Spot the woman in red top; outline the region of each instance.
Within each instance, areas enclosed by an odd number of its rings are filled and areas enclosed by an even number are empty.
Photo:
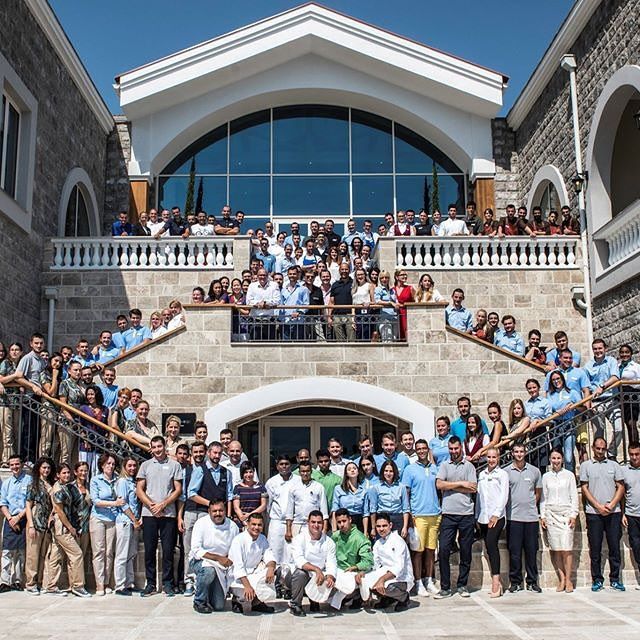
[[[394,276],[395,285],[392,289],[395,291],[397,303],[401,305],[399,311],[399,320],[400,330],[399,337],[400,341],[405,341],[407,336],[407,313],[405,305],[406,303],[414,301],[413,292],[413,288],[407,284],[407,272],[401,269],[395,271]]]
[[[484,456],[476,456],[489,442],[489,438],[484,432],[482,426],[482,420],[478,414],[472,414],[468,417],[467,424],[466,435],[464,443],[465,458],[471,462],[476,467],[485,460]]]

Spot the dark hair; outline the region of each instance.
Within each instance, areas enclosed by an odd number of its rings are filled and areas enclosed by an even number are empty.
[[[556,341],[561,338],[568,338],[567,333],[564,331],[557,331],[554,335],[554,341]]]
[[[198,440],[196,441],[194,441],[191,445],[191,450],[193,451],[194,448],[204,446],[206,451],[206,443],[202,441]]]
[[[178,450],[185,451],[188,455],[190,451],[189,445],[185,443],[180,443],[176,448],[176,453]]]
[[[221,430],[219,436],[226,435],[231,435],[233,438],[233,432],[232,430],[228,428],[225,428]]]
[[[85,461],[77,461],[73,466],[73,472],[77,472],[79,468],[85,466],[89,469],[89,464]],[[60,468],[64,465],[60,465],[58,469],[59,472]]]
[[[336,510],[334,514],[336,518],[344,516],[351,518],[351,514],[349,512],[346,508],[340,508]]]
[[[321,457],[331,457],[329,451],[326,449],[320,449],[315,453],[316,460]]]
[[[451,426],[451,422],[449,417],[445,415],[441,415],[443,416],[439,416],[436,420],[436,424],[438,421],[442,421],[446,423],[449,427]]]
[[[390,524],[392,524],[392,520],[390,514],[386,512],[381,512],[376,514],[376,522],[380,520],[384,520],[386,521]]]
[[[536,384],[540,389],[540,383],[537,379],[533,378],[530,378],[526,380],[525,384],[525,388],[530,384]]]
[[[20,454],[16,453],[15,453],[11,455],[10,455],[8,459],[9,461],[14,459],[18,459],[21,463],[22,461],[22,457]]]
[[[132,317],[133,315],[137,315],[142,317],[142,312],[137,308],[132,308],[129,312],[129,317]]]
[[[308,460],[302,460],[298,465],[298,469],[307,468],[311,468],[312,466],[311,462]]]
[[[529,339],[532,335],[536,335],[541,338],[541,332],[537,329],[531,329],[528,333],[528,337]],[[504,318],[503,319],[504,321]]]
[[[449,440],[448,444],[450,445],[453,444],[461,444],[461,439],[457,436],[453,435]]]
[[[103,393],[99,386],[94,384],[90,384],[87,388],[85,392],[86,397],[87,392],[91,390],[94,391],[96,403],[99,406],[103,406],[104,402],[104,398]]]
[[[256,519],[254,520],[258,520],[264,523],[264,517],[262,513],[251,513],[249,517],[249,520]]]
[[[222,499],[214,499],[210,501],[208,507],[209,508],[218,504],[221,504],[226,507],[226,502]]]
[[[310,511],[307,519],[309,520],[313,517],[319,517],[323,519],[324,519],[324,516],[320,510],[315,509],[311,511]]]
[[[40,473],[41,468],[43,464],[49,464],[51,471],[50,478],[55,478],[56,472],[56,466],[52,458],[44,456],[38,459],[35,463],[32,472],[32,477],[34,480],[39,482],[42,479]]]
[[[628,450],[635,449],[633,450],[640,449],[640,442],[636,441],[633,441],[628,444]]]
[[[166,446],[166,442],[164,437],[160,435],[156,435],[151,438],[150,442],[151,446],[154,442],[160,442],[165,446]]]
[[[346,471],[346,467],[350,464],[355,465],[357,469],[356,486],[357,487],[361,484],[364,478],[364,474],[359,465],[357,465],[353,460],[346,462],[345,468],[345,472],[341,484],[343,490],[348,493],[350,492],[349,478],[347,476]]]
[[[44,335],[38,332],[34,332],[31,336],[30,338],[30,342],[34,340],[35,339],[42,339],[44,342],[45,338]]]
[[[499,403],[495,401],[493,401],[488,405],[487,409],[494,408],[495,408],[501,413],[503,412]]]
[[[359,469],[362,473],[363,479],[365,476],[364,469],[362,465],[363,461],[367,460],[371,462],[372,466],[372,473],[374,476],[378,476],[377,466],[373,455],[369,454],[370,455],[362,456],[360,459],[359,465]]]
[[[114,455],[110,453],[104,453],[102,454],[101,454],[98,460],[98,464],[97,465],[99,470],[102,472],[105,465],[108,461],[109,459],[113,459],[115,463],[116,462],[117,462],[115,455]]]
[[[254,471],[255,473],[255,468],[253,464],[249,461],[245,461],[241,463],[240,468],[240,478],[242,479],[244,475],[247,471]]]
[[[276,458],[276,464],[277,464],[282,461],[286,461],[290,463],[290,461],[289,457],[283,454],[279,454]]]
[[[398,481],[399,477],[399,472],[396,463],[390,460],[387,460],[381,465],[379,473],[380,478],[382,483],[384,480],[384,472],[387,467],[391,467],[393,472],[393,477],[391,485]]]
[[[195,421],[194,424],[194,431],[200,428],[204,428],[207,429],[207,426],[205,422],[203,421]]]
[[[483,430],[482,425],[482,420],[480,416],[476,413],[471,413],[468,418],[466,428],[466,436],[468,440],[470,434],[469,421],[473,418],[476,425],[476,434],[478,435],[482,434]]]
[[[426,439],[422,438],[420,438],[415,441],[414,446],[416,446],[419,444],[423,444],[427,446],[429,449],[429,445]]]

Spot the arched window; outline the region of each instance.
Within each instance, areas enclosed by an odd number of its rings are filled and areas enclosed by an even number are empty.
[[[464,172],[436,146],[415,132],[392,120],[354,108],[322,105],[292,105],[263,110],[233,120],[215,129],[188,146],[158,175],[158,207],[185,206],[189,189],[194,205],[216,215],[224,202],[247,213],[248,227],[255,227],[268,218],[318,216],[381,217],[387,211],[412,208],[417,211],[426,206],[431,210],[438,204],[444,210],[451,201],[463,208],[466,180]],[[193,171],[195,180],[189,178]]]
[[[534,202],[534,206],[540,206],[546,216],[549,212],[551,210],[559,211],[561,205],[558,193],[553,183],[549,181],[544,186],[536,202]]]
[[[91,235],[87,206],[85,198],[77,183],[73,187],[67,204],[64,233],[65,237],[85,237]]]

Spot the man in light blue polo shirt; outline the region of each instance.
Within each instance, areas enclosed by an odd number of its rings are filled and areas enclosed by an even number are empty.
[[[402,474],[402,482],[409,490],[410,512],[413,517],[414,527],[419,540],[419,548],[411,554],[414,574],[419,596],[435,595],[438,591],[433,580],[434,563],[441,517],[441,509],[436,486],[437,467],[430,462],[429,448],[425,439],[418,439],[415,444],[415,451],[417,455],[417,461],[407,466]]]
[[[111,331],[107,330],[101,332],[98,345],[93,348],[91,352],[95,360],[95,364],[102,365],[106,364],[120,355],[122,349],[114,344]]]
[[[588,377],[584,370],[581,368],[573,366],[573,355],[570,349],[565,349],[560,352],[560,365],[548,373],[545,378],[544,389],[548,393],[550,386],[550,376],[553,371],[558,371],[562,373],[565,378],[566,382],[568,388],[575,391],[583,397],[590,393],[591,389]]]
[[[452,294],[452,302],[445,308],[445,320],[447,325],[466,333],[471,333],[473,324],[473,318],[471,312],[462,305],[465,298],[464,291],[457,287]]]
[[[524,356],[525,350],[524,340],[521,334],[515,330],[516,324],[515,318],[511,315],[505,315],[502,319],[503,329],[496,332],[494,339],[494,345],[520,356]]]
[[[281,305],[289,308],[281,310],[281,319],[283,323],[283,337],[287,340],[300,340],[304,339],[304,315],[308,309],[300,308],[309,305],[309,289],[298,281],[298,266],[291,266],[287,272],[288,282],[282,287],[281,294]]]
[[[80,362],[83,368],[86,367],[90,367],[95,364],[95,357],[90,350],[89,342],[85,339],[80,339],[76,346],[76,353],[72,356],[71,361],[75,361]]]
[[[105,367],[101,374],[101,381],[98,385],[103,395],[103,404],[110,410],[114,410],[117,405],[119,386],[115,384],[116,374],[116,369],[113,367]]]
[[[131,324],[130,328],[123,332],[122,338],[124,345],[124,350],[127,351],[141,344],[151,341],[152,337],[151,332],[149,328],[141,324],[142,317],[142,313],[139,309],[135,308],[130,310],[129,315]]]
[[[593,423],[595,430],[595,437],[606,437],[607,429],[607,421],[613,425],[613,436],[610,443],[608,453],[610,457],[615,459],[619,446],[622,441],[622,415],[619,407],[614,408],[611,412],[611,401],[618,390],[610,387],[619,380],[619,371],[617,361],[614,357],[605,355],[607,346],[604,340],[597,339],[592,342],[593,358],[586,363],[584,370],[589,381],[590,391],[594,399],[593,404],[594,414]]]
[[[379,474],[382,465],[385,461],[389,460],[394,462],[398,468],[398,471],[401,477],[406,466],[410,464],[409,458],[403,453],[396,450],[396,439],[395,434],[388,432],[382,436],[381,444],[383,452],[380,454],[374,455],[374,460]]]
[[[547,351],[546,355],[547,371],[551,371],[560,365],[559,355],[561,350],[570,348],[567,334],[563,331],[557,331],[554,335],[554,339],[556,347]],[[579,352],[569,349],[572,352],[573,366],[579,367],[581,362],[581,356]]]
[[[457,401],[457,406],[459,414],[459,417],[451,423],[451,435],[458,437],[463,442],[466,438],[467,422],[468,418],[471,413],[471,402],[470,398],[465,396],[466,397],[460,397]],[[484,433],[488,435],[489,433],[486,423],[483,418],[481,420],[482,428]]]

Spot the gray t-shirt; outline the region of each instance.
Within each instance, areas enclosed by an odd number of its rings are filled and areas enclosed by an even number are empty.
[[[506,469],[509,480],[509,498],[507,503],[506,512],[507,520],[522,522],[537,522],[539,518],[537,506],[536,493],[536,489],[541,489],[542,485],[541,476],[539,469],[525,462],[525,466],[520,470],[513,464]]]
[[[40,373],[46,369],[46,361],[34,352],[31,351],[21,358],[17,367],[17,371],[21,372],[26,379],[40,388]]]
[[[167,457],[163,461],[159,461],[154,458],[146,461],[141,465],[137,475],[137,480],[145,479],[146,483],[145,491],[149,498],[155,502],[160,502],[168,497],[174,490],[174,480],[183,481],[183,470],[178,462]],[[167,506],[163,517],[176,517],[176,501]],[[153,517],[153,515],[147,506],[143,504],[142,511],[142,516],[149,516]]]
[[[442,492],[442,513],[450,515],[474,515],[474,509],[473,494],[465,493],[455,490],[446,490]],[[464,460],[459,463],[454,463],[450,461],[442,462],[438,471],[437,478],[447,482],[455,482],[464,481],[477,482],[477,476],[475,468],[470,462]]]
[[[616,462],[611,460],[606,459],[600,462],[593,460],[589,460],[581,464],[580,469],[580,480],[581,484],[588,484],[588,489],[596,500],[602,504],[604,504],[612,500],[616,491],[616,483],[624,479],[622,467]],[[585,510],[589,514],[598,514],[595,509],[587,500]],[[613,512],[620,512],[620,502],[614,508]]]
[[[629,516],[640,517],[640,467],[634,467],[630,465],[626,465],[622,467],[623,475],[623,479],[625,487],[625,514]]]

